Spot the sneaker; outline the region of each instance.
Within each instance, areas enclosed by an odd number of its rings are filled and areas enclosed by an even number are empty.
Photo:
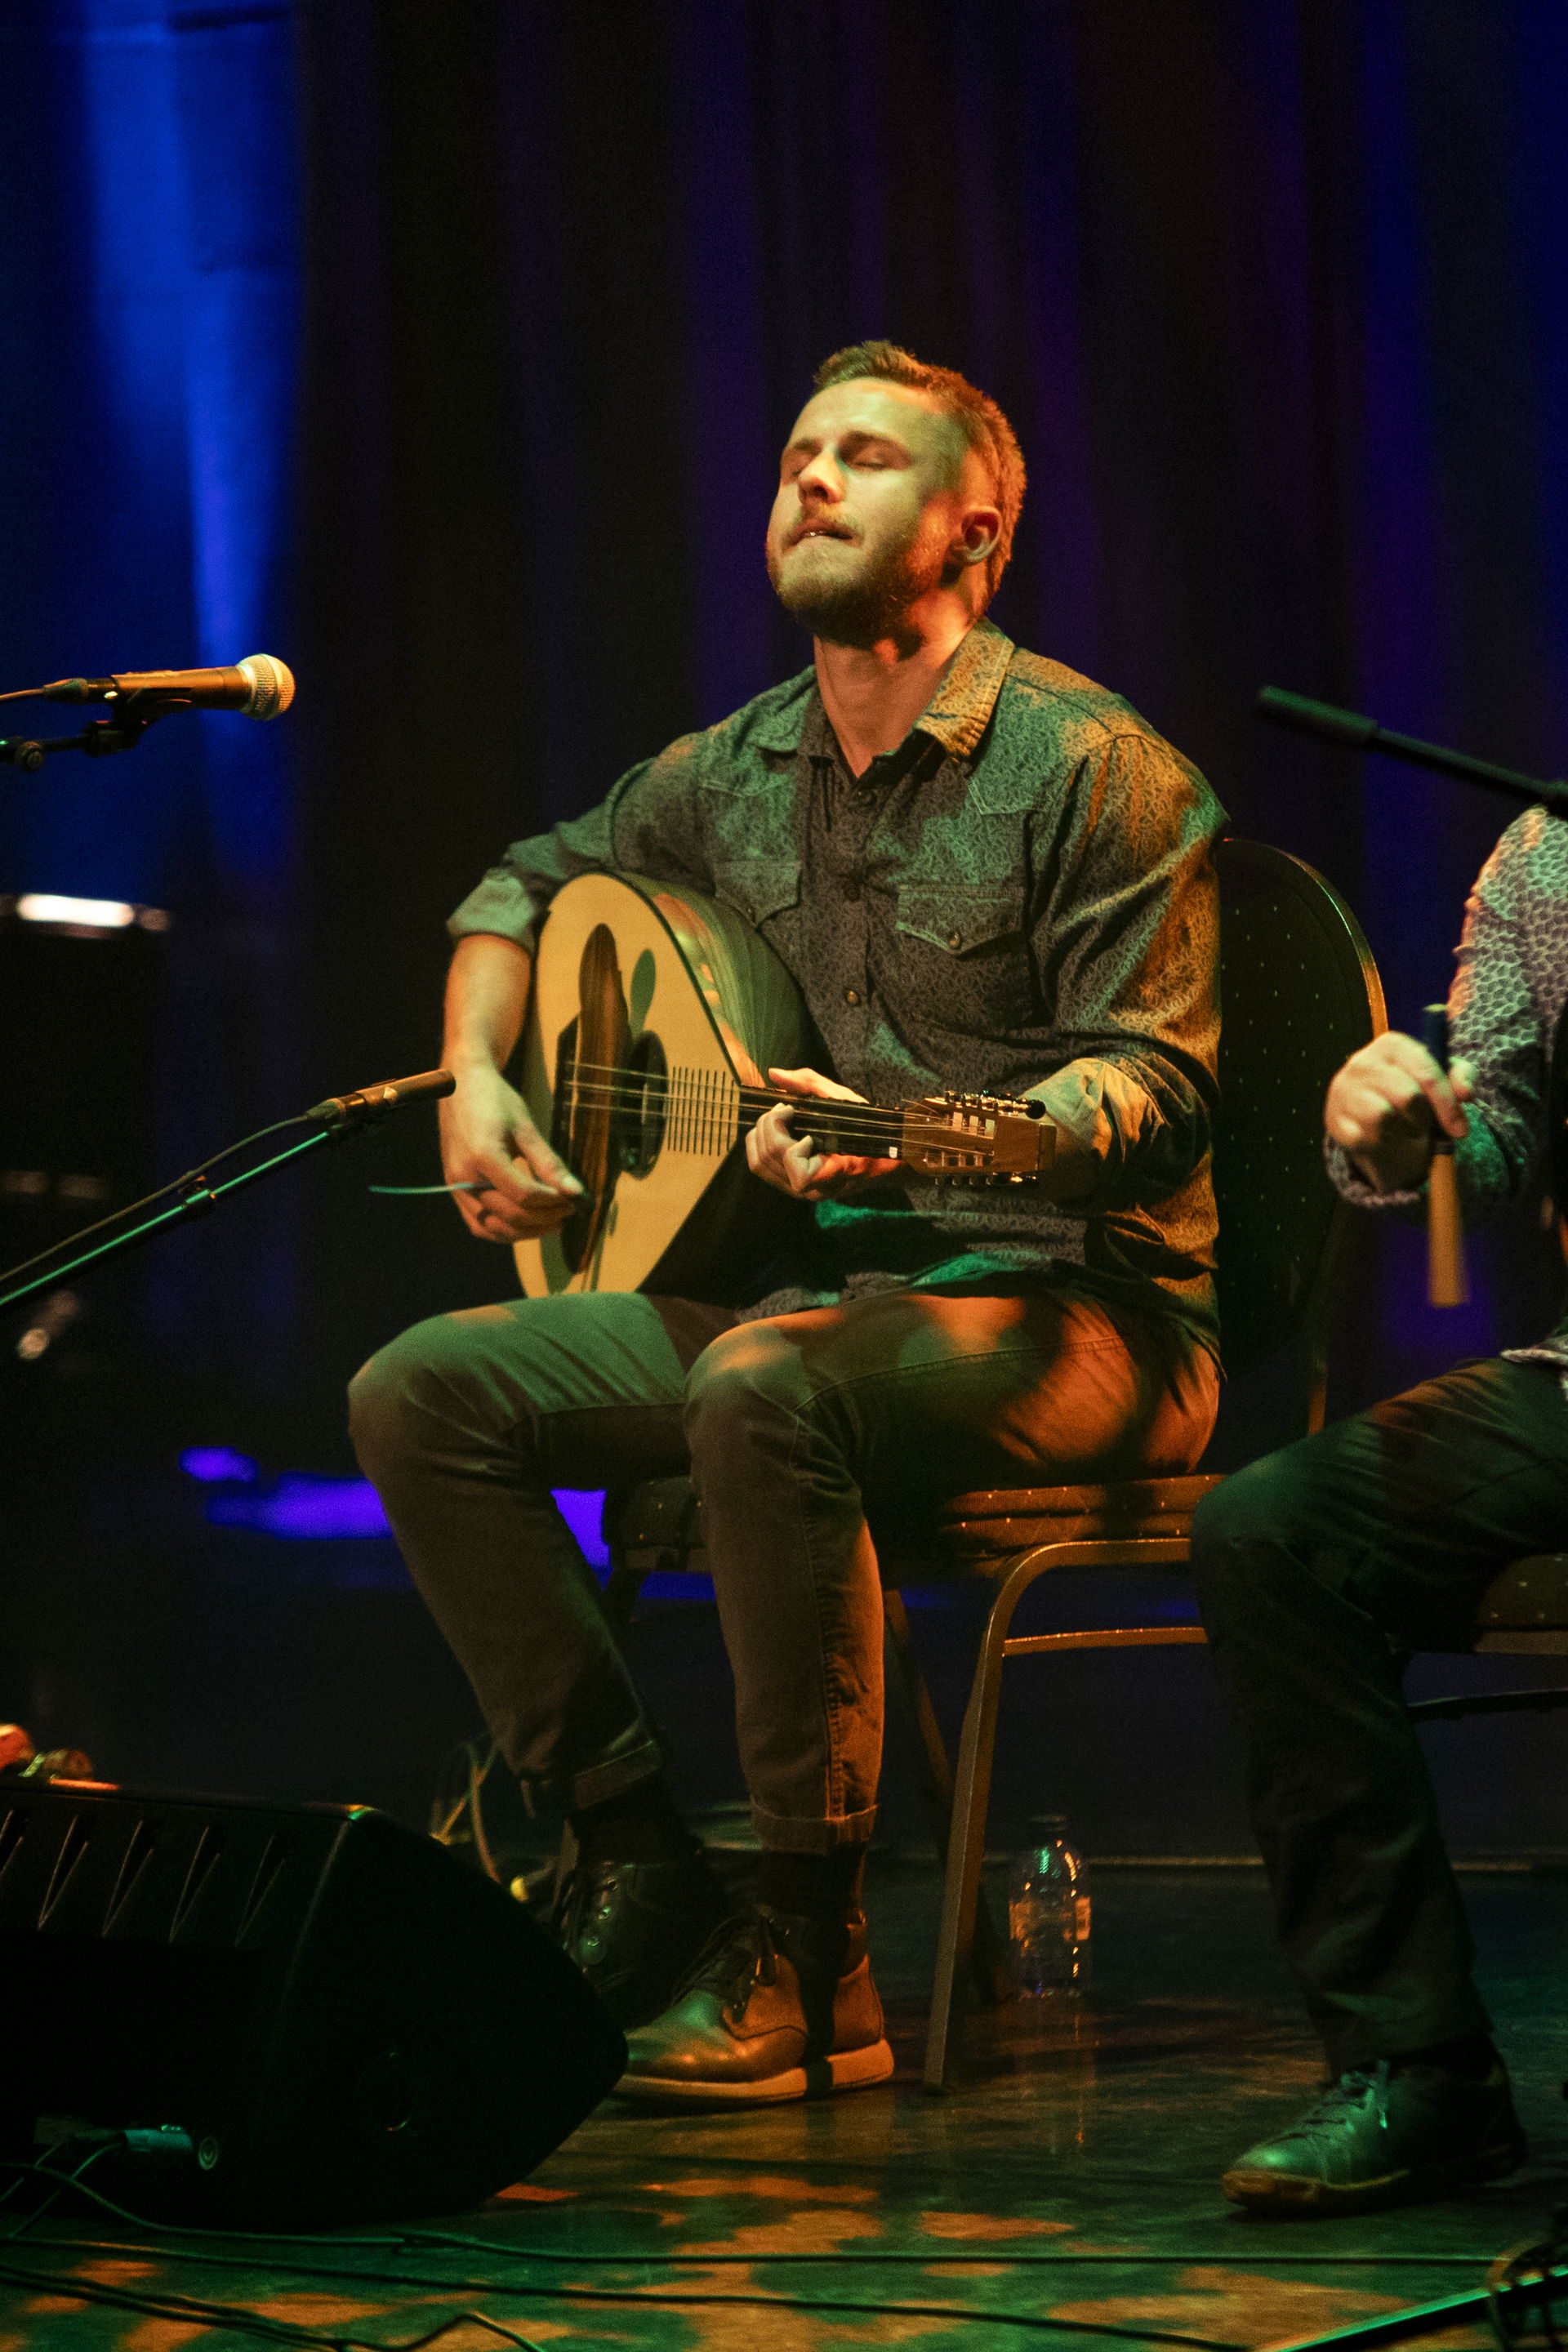
[[[627,2099],[723,2105],[778,2103],[879,2083],[891,2076],[894,2062],[868,1961],[865,1917],[858,1911],[846,1922],[800,1918],[759,1903],[730,1922],[713,1939],[666,2014],[629,2039],[629,2063],[616,2094]]]
[[[1224,2176],[1221,2186],[1228,2200],[1254,2210],[1314,2214],[1363,2211],[1451,2195],[1468,2185],[1501,2177],[1523,2161],[1528,2150],[1512,2105],[1508,2076],[1500,2060],[1486,2077],[1471,2080],[1432,2063],[1384,2062],[1370,2069],[1349,2071],[1326,2086],[1319,2100],[1292,2128],[1247,2150]]]
[[[625,2029],[646,2024],[666,2011],[695,1961],[731,1907],[705,1853],[699,1849],[677,1861],[579,1863],[563,1883],[554,1908],[553,1926],[563,1948],[583,1971],[616,2023]]]

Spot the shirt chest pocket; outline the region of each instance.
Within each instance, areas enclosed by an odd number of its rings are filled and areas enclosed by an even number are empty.
[[[943,1026],[984,1034],[1028,1020],[1034,997],[1022,879],[983,885],[907,883],[899,889],[895,937],[899,963],[898,986],[912,991]]]

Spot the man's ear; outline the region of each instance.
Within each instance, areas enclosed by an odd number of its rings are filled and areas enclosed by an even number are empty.
[[[964,563],[973,565],[985,562],[993,553],[1000,538],[1002,520],[999,510],[991,506],[976,506],[965,509],[955,541],[954,553]]]

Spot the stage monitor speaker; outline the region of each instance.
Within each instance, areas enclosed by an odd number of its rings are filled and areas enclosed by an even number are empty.
[[[29,2156],[80,2125],[161,2136],[150,2145],[183,2152],[153,2161],[104,2155],[90,2177],[109,2193],[156,2218],[245,2226],[321,2227],[460,2210],[526,2174],[572,2132],[619,2076],[626,2042],[582,1976],[506,1893],[430,1841],[371,1809],[142,1795],[93,1782],[0,1786],[0,2135],[6,2154]]]

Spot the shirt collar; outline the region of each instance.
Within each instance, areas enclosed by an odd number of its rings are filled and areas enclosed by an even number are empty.
[[[1010,638],[984,618],[972,628],[960,646],[931,703],[915,724],[955,759],[968,758],[978,746],[990,721],[1016,647]]]
[[[1011,640],[994,625],[983,618],[969,631],[957,650],[933,698],[912,729],[936,740],[952,758],[968,758],[977,747],[990,721],[1016,647]],[[831,730],[826,741],[818,740],[817,719],[826,727],[826,715],[809,672],[800,681],[811,690],[792,698],[779,709],[771,725],[755,738],[760,750],[782,753],[817,752],[831,748]]]

